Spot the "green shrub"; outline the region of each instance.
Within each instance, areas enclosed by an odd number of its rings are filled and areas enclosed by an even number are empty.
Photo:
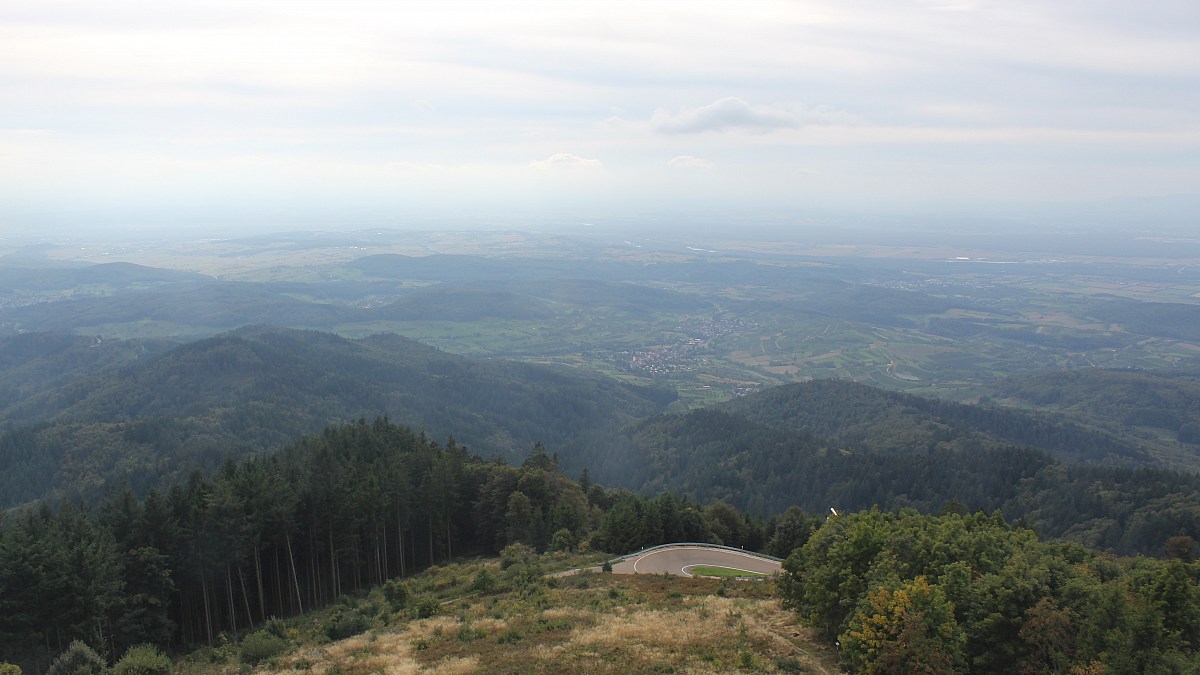
[[[239,652],[239,656],[242,662],[250,665],[254,665],[276,657],[284,652],[288,648],[285,640],[268,629],[258,631],[247,636],[242,641]]]
[[[776,666],[779,671],[785,673],[806,673],[811,671],[805,666],[796,657],[783,657],[776,660]]]
[[[575,537],[569,529],[565,528],[561,528],[552,535],[549,548],[553,551],[571,551],[576,545],[576,541]]]
[[[436,599],[429,596],[425,596],[420,599],[416,606],[416,615],[418,619],[428,618],[437,614],[440,610],[440,605]]]
[[[74,640],[65,651],[56,658],[47,671],[47,675],[102,675],[106,669],[104,661],[94,650],[85,643],[79,640]]]
[[[338,609],[324,625],[324,632],[329,639],[334,640],[344,639],[361,633],[369,629],[370,625],[369,619],[357,610],[344,610]]]
[[[263,626],[263,630],[285,641],[289,639],[288,631],[285,623],[279,618],[271,616]]]
[[[497,643],[504,644],[514,644],[521,641],[524,637],[523,633],[516,627],[510,627],[497,637]]]
[[[496,584],[496,577],[486,568],[482,568],[476,573],[469,590],[485,593],[489,592],[495,588]]]
[[[506,570],[516,564],[528,561],[537,554],[530,546],[524,544],[516,543],[505,547],[501,552],[501,569]]]
[[[383,587],[384,596],[393,611],[398,611],[406,605],[410,597],[410,593],[408,585],[398,579],[392,579],[385,583]]]
[[[476,629],[469,623],[464,623],[460,625],[457,635],[457,639],[462,642],[469,642],[486,637],[486,633],[481,629]]]
[[[19,666],[6,662],[0,663],[0,675],[22,675],[22,671]]]
[[[113,675],[168,675],[172,667],[172,660],[154,646],[147,643],[129,648],[121,659],[117,662],[112,671]]]

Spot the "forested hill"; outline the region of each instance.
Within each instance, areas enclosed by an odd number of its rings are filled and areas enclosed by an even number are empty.
[[[770,427],[791,431],[804,431],[823,438],[841,448],[860,452],[887,450],[921,450],[937,447],[962,450],[1014,446],[1033,447],[1068,462],[1124,464],[1151,463],[1154,459],[1143,450],[1112,435],[1075,424],[1024,411],[1007,408],[962,404],[895,392],[842,380],[816,380],[768,389],[721,405],[718,409]]]
[[[130,364],[138,360],[151,357],[179,345],[167,340],[108,340],[93,336],[37,333],[24,333],[8,338],[0,338],[0,419],[8,419],[4,412],[24,400],[44,393],[84,377]]]
[[[1158,553],[1167,538],[1181,534],[1200,538],[1200,476],[1160,469],[1064,463],[1055,457],[1087,460],[1090,447],[1104,448],[1095,460],[1138,456],[1134,450],[1118,455],[1119,444],[1091,430],[1022,413],[956,405],[889,393],[845,382],[814,382],[769,390],[712,408],[651,418],[628,426],[617,434],[592,435],[566,457],[587,463],[597,481],[648,493],[671,488],[699,501],[723,500],[754,513],[777,513],[793,504],[812,511],[915,507],[929,513],[948,507],[1004,511],[1006,517],[1024,520],[1045,536],[1070,538],[1093,547],[1125,553]]]
[[[1008,404],[1067,414],[1094,426],[1126,435],[1132,435],[1164,464],[1200,471],[1200,371],[1192,370],[1173,372],[1089,368],[1009,377],[992,388],[995,400]]]
[[[140,491],[191,466],[213,467],[224,455],[260,451],[316,431],[334,422],[384,415],[425,430],[433,439],[453,436],[479,454],[520,457],[538,440],[557,448],[578,433],[658,413],[675,398],[670,392],[622,384],[606,377],[574,369],[496,360],[474,360],[446,353],[406,338],[384,333],[355,341],[320,332],[251,327],[192,343],[42,391],[0,409],[0,419],[10,430],[0,437],[0,508],[65,490],[67,494],[95,495],[124,480]]]

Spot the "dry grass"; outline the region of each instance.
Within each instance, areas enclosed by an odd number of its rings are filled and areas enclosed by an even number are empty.
[[[489,566],[500,579],[504,574],[493,561],[444,567],[408,580],[414,598],[435,599],[440,613],[427,619],[414,620],[416,604],[393,613],[377,600],[361,600],[358,611],[371,611],[374,629],[344,640],[325,642],[323,628],[329,617],[318,613],[296,620],[289,629],[297,646],[276,660],[254,669],[255,673],[302,673],[332,675],[447,673],[624,673],[837,672],[836,655],[796,623],[793,615],[780,607],[773,582],[736,582],[647,575],[632,576],[589,573],[485,593],[466,593],[465,587],[481,566]],[[200,651],[176,665],[178,675],[247,672],[236,657],[236,642],[226,647]],[[560,561],[541,562],[552,570]]]
[[[302,650],[280,661],[277,666],[260,668],[255,671],[262,673],[300,673],[323,674],[333,670],[347,675],[383,673],[387,675],[404,675],[426,672],[412,655],[411,643],[403,632],[377,634],[369,632],[361,635],[332,643],[324,647]]]
[[[446,614],[296,652],[260,672],[365,674],[370,673],[596,673],[673,672],[678,673],[781,672],[781,666],[793,672],[835,673],[834,657],[794,623],[794,617],[780,607],[768,582],[733,584],[706,580],[644,576],[582,575],[522,597],[508,593],[449,604]]]

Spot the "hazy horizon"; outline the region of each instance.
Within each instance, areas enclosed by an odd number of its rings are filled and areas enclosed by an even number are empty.
[[[0,236],[135,231],[223,235],[294,229],[350,230],[370,227],[575,229],[581,227],[742,230],[895,224],[961,229],[1194,227],[1200,196],[1200,7],[1188,1],[1151,3],[936,0],[881,2],[622,3],[430,3],[110,2],[12,0],[0,10]]]

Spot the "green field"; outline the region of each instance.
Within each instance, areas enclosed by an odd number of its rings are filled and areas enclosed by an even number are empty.
[[[1200,305],[1200,277],[1188,271],[1187,262],[1066,260],[1006,265],[946,264],[955,251],[859,247],[860,257],[834,257],[820,247],[774,244],[767,250],[750,242],[722,242],[713,249],[745,252],[708,258],[667,242],[643,249],[597,241],[520,233],[374,232],[358,237],[377,243],[364,248],[284,235],[253,240],[65,249],[48,257],[96,262],[122,260],[148,266],[202,272],[218,280],[277,288],[280,311],[264,315],[262,296],[217,314],[126,311],[118,320],[113,311],[78,312],[89,298],[128,297],[124,310],[139,303],[152,308],[179,306],[181,296],[153,295],[157,281],[88,280],[84,285],[14,285],[6,301],[17,307],[39,302],[41,323],[18,312],[0,330],[65,332],[112,337],[195,339],[250,323],[290,322],[291,327],[333,331],[352,338],[388,330],[461,355],[560,364],[600,371],[626,381],[674,388],[686,407],[702,406],[775,385],[817,378],[838,378],[959,400],[976,400],[997,380],[1014,374],[1082,367],[1153,369],[1186,367],[1200,362],[1200,338],[1183,317],[1165,333],[1157,320],[1139,311],[1096,312],[1097,307],[1116,299],[1147,307],[1166,302],[1182,307]],[[371,311],[447,288],[455,291],[420,307],[445,308],[454,320],[392,315]],[[352,310],[328,321],[297,319],[310,307]],[[360,267],[355,261],[371,255],[394,256],[395,266]],[[507,292],[508,305],[494,307],[471,292]],[[444,262],[406,270],[432,254],[444,254]],[[519,315],[522,307],[540,309],[539,319]],[[68,306],[66,296],[85,303]]]

